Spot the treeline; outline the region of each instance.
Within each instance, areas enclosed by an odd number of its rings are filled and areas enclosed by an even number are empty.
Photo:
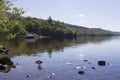
[[[73,25],[64,23],[65,22],[56,21],[52,20],[52,18],[50,17],[46,20],[36,18],[28,17],[24,18],[26,17],[22,17],[20,21],[19,19],[20,24],[18,25],[22,27],[22,25],[25,32],[24,34],[29,33],[35,33],[42,36],[45,36],[57,38],[62,38],[67,37],[67,38],[71,37],[73,38],[81,36],[111,36],[120,35],[119,33],[110,31],[97,28],[88,28],[80,26]]]
[[[25,35],[30,33],[32,34],[36,34],[40,36],[50,37],[55,38],[74,38],[84,36],[111,36],[120,35],[120,33],[110,31],[97,28],[88,28],[80,26],[73,25],[67,24],[63,22],[57,21],[55,21],[50,17],[46,20],[36,18],[28,17],[20,17],[18,18],[17,19],[17,20],[19,24],[15,25],[13,29],[12,28],[12,33],[17,33],[17,35]]]
[[[74,38],[80,36],[109,36],[120,35],[120,33],[108,31],[106,30],[94,28],[89,28],[73,25],[67,24],[63,22],[53,20],[50,16],[47,20],[45,20],[37,18],[27,17],[23,17],[20,15],[24,13],[24,12],[22,8],[18,8],[13,6],[12,2],[8,0],[0,0],[0,40],[1,38],[3,39],[5,38],[10,39],[14,38],[19,35],[25,35],[29,33],[35,34],[39,36],[43,36],[57,38]]]
[[[48,20],[39,19],[35,18],[27,17],[28,18],[23,18],[23,20],[21,20],[21,24],[23,24],[20,26],[23,26],[26,32],[31,33],[36,33],[38,35],[50,37],[57,38],[72,37],[76,37],[75,31],[74,30],[63,23],[59,21],[55,21],[51,19],[53,18],[49,17]]]
[[[81,26],[73,25],[69,24],[65,24],[67,25],[71,28],[75,30],[77,34],[77,36],[115,36],[120,35],[120,33],[119,32],[115,32],[111,31],[98,28],[89,28]]]

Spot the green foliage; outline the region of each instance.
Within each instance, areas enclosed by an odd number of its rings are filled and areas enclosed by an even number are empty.
[[[50,15],[48,19],[49,20],[47,20],[49,24],[52,24],[53,21]]]
[[[13,7],[13,3],[11,1],[7,0],[1,0],[0,3],[0,34],[1,38],[8,38],[6,39],[10,38],[8,39],[14,38],[17,34],[19,32],[14,31],[14,30],[18,24],[20,22],[16,19],[19,17],[20,17],[20,15],[24,13],[23,9],[21,8]]]
[[[75,37],[75,35],[72,30],[72,29],[67,26],[61,22],[52,20],[51,16],[48,20],[44,20],[35,18],[27,17],[28,18],[24,18],[25,22],[25,30],[30,33],[35,33],[42,36],[52,37],[56,38],[71,37]]]
[[[35,33],[41,36],[44,36],[56,38],[74,38],[78,36],[110,36],[114,35],[114,33],[110,31],[100,29],[94,28],[87,28],[79,26],[72,25],[63,23],[63,22],[51,20],[53,19],[50,17],[49,16],[48,20],[38,19],[39,18],[26,17],[28,18],[24,18],[21,23],[21,24],[25,24],[23,25],[25,30],[25,31],[31,33]]]
[[[57,38],[72,38],[70,37],[74,38],[78,36],[109,36],[116,35],[119,33],[113,33],[113,32],[100,29],[92,28],[87,28],[79,26],[72,25],[63,23],[63,22],[58,21],[54,21],[51,17],[50,15],[48,19],[49,20],[37,19],[39,18],[25,17],[21,17],[21,14],[25,13],[24,12],[22,8],[13,7],[13,3],[11,1],[7,0],[0,0],[0,38],[5,38],[10,39],[14,38],[19,34],[36,33],[37,35],[50,37]],[[120,33],[118,34],[120,35]]]
[[[56,39],[48,38],[50,39],[43,38],[45,39],[39,39],[34,42],[36,43],[31,43],[25,41],[25,40],[18,38],[20,39],[8,40],[10,41],[1,42],[0,44],[3,45],[8,49],[9,49],[12,56],[21,55],[23,55],[25,53],[26,55],[30,55],[34,54],[38,52],[42,54],[42,53],[47,52],[50,54],[51,53],[55,51],[60,51],[65,50],[63,49],[69,46],[71,46],[71,44],[80,44],[95,43],[101,43],[103,41],[111,39],[111,37],[79,37],[81,38],[71,39]]]
[[[68,26],[74,30],[78,37],[79,36],[113,36],[120,35],[120,34],[119,34],[115,32],[110,31],[97,28],[88,28],[80,26],[72,25],[67,24]]]

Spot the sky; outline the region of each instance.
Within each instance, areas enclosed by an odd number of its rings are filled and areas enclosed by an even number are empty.
[[[22,16],[29,16],[38,18],[47,19],[48,19],[49,16],[51,16],[53,20],[59,20],[59,21],[75,25],[83,26],[91,28],[100,28],[108,30],[117,31],[119,31],[120,33],[120,0],[17,0],[15,1],[14,2],[15,6],[23,8],[25,10],[25,14]]]

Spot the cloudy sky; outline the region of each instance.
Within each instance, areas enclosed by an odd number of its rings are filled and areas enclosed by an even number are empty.
[[[50,16],[55,20],[59,20],[63,22],[72,24],[77,25],[84,26],[92,28],[101,28],[114,31],[120,31],[120,0],[18,0],[14,2],[16,6],[24,8],[24,10],[27,12],[23,15],[26,16],[30,16],[40,18],[46,19]]]

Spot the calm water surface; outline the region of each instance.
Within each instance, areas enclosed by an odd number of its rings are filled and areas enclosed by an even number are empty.
[[[0,43],[0,45],[4,45],[6,48],[10,50],[10,54],[6,55],[2,53],[1,55],[0,53],[0,59],[2,59],[6,57],[11,60],[16,67],[8,67],[4,70],[0,69],[0,80],[120,80],[120,37],[80,37],[82,38],[74,39],[64,39],[60,40],[50,39],[32,40],[28,40],[20,39],[3,42]],[[98,63],[99,60],[103,60],[107,62],[106,63],[105,66],[99,66]],[[41,60],[43,63],[40,65],[36,64],[36,60]],[[80,72],[82,69],[86,73],[82,74],[78,74],[79,70]],[[92,67],[96,68],[94,69],[90,68]],[[84,61],[84,60],[88,60],[89,61]]]

